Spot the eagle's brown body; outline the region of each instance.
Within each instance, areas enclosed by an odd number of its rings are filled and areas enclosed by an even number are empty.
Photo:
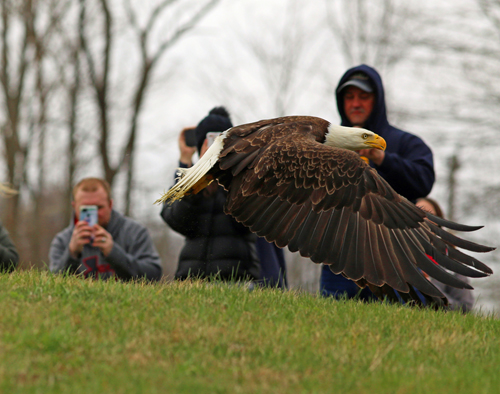
[[[447,303],[444,295],[426,279],[422,271],[441,282],[460,288],[471,287],[450,275],[443,267],[467,276],[477,277],[489,275],[492,271],[481,262],[456,250],[455,246],[478,252],[485,252],[494,249],[461,239],[441,229],[437,224],[459,231],[471,231],[480,228],[464,226],[437,218],[421,210],[393,190],[383,179],[354,152],[325,145],[330,123],[322,119],[300,116],[267,120],[235,127],[225,132],[216,162],[206,173],[205,179],[213,177],[229,191],[225,211],[254,232],[281,247],[287,246],[292,251],[298,251],[315,262],[328,264],[333,272],[342,274],[363,287],[367,285],[378,296],[396,299],[393,289],[397,290],[404,299],[421,302],[414,289],[418,289],[431,301],[437,304]],[[166,195],[166,200],[174,198],[176,186]],[[432,256],[438,264],[433,263],[426,255]]]

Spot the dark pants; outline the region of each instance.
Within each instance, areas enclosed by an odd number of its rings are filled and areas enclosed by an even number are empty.
[[[341,275],[337,275],[332,272],[327,265],[323,265],[320,280],[320,291],[323,296],[328,297],[333,297],[338,299],[345,298],[350,299],[354,298],[366,301],[377,300],[377,298],[367,287],[362,289],[352,281],[346,278]]]
[[[287,287],[286,276],[286,268],[283,250],[272,243],[267,242],[264,238],[258,237],[256,244],[257,253],[259,257],[261,265],[260,274],[260,283],[264,286],[284,289]]]
[[[366,301],[379,300],[367,287],[363,289],[359,288],[353,281],[347,279],[341,275],[337,275],[332,272],[327,265],[323,265],[320,280],[320,290],[322,295],[326,297],[333,297],[338,299],[345,298],[350,299],[354,298]],[[424,305],[426,305],[427,301],[420,291],[414,288],[415,291]],[[401,304],[406,304],[395,289],[394,292]]]

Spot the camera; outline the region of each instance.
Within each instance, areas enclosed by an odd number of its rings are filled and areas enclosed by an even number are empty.
[[[191,129],[186,129],[184,133],[186,145],[192,147],[196,147],[197,143],[196,128],[189,128]],[[222,132],[209,132],[206,134],[206,138],[208,142],[208,147],[210,147],[214,141],[215,139]]]
[[[196,129],[197,128],[188,128],[190,129],[186,129],[184,134],[185,138],[185,142],[187,146],[191,147],[195,147],[197,146]]]

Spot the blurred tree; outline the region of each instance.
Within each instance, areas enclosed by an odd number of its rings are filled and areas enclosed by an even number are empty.
[[[448,195],[447,208],[447,213],[446,217],[450,220],[455,221],[456,197],[456,174],[460,167],[460,163],[459,156],[455,153],[449,158],[448,163],[448,167],[449,171],[447,180],[449,191]]]
[[[225,105],[230,109],[234,123],[248,122],[267,117],[275,117],[287,115],[310,104],[307,99],[319,77],[316,66],[321,63],[321,53],[318,49],[320,44],[317,40],[317,27],[308,23],[310,11],[314,11],[313,3],[307,3],[306,7],[301,1],[294,0],[283,2],[273,13],[263,13],[248,2],[250,7],[243,12],[244,21],[232,16],[225,21],[224,26],[232,32],[228,36],[223,29],[213,31],[204,44],[208,49],[204,51],[202,62],[205,67],[196,69],[190,76],[198,90],[200,86],[210,94],[215,104]]]
[[[415,12],[411,8],[410,3],[396,0],[384,0],[376,2],[367,0],[339,1],[325,0],[327,21],[327,26],[333,34],[337,48],[345,63],[346,68],[363,63],[374,66],[382,72],[392,67],[407,56],[412,47],[407,43],[411,33],[411,25],[409,16],[414,16]]]
[[[452,147],[453,152],[447,152],[443,160],[451,159],[449,170],[454,169],[453,160],[461,162],[461,178],[446,185],[446,192],[456,194],[446,199],[454,204],[447,209],[453,212],[457,220],[464,220],[464,216],[473,215],[468,219],[489,221],[495,219],[488,212],[492,199],[496,205],[500,202],[495,195],[488,195],[485,190],[494,186],[500,181],[500,177],[494,171],[484,175],[484,168],[494,168],[496,164],[497,139],[499,119],[498,106],[500,102],[500,0],[470,0],[457,2],[455,6],[434,10],[440,19],[428,19],[432,27],[420,40],[420,49],[427,52],[427,64],[433,64],[433,72],[442,78],[430,81],[435,88],[433,95],[428,95],[429,111],[446,126],[434,138],[440,145]],[[471,195],[487,197],[489,201],[477,205],[477,199]]]
[[[323,0],[326,9],[325,18],[325,24],[330,34],[329,45],[334,51],[339,62],[343,63],[342,71],[340,75],[332,79],[336,82],[342,73],[349,68],[363,63],[375,67],[381,75],[384,82],[388,112],[392,121],[397,124],[402,124],[413,117],[422,117],[422,113],[414,108],[409,108],[407,102],[394,99],[394,91],[401,86],[397,78],[400,73],[398,67],[409,69],[408,65],[415,61],[415,57],[421,45],[422,37],[428,36],[433,19],[427,12],[422,3],[418,4],[402,0],[382,0],[378,1],[364,0],[355,0],[347,2],[340,0]],[[335,87],[335,83],[329,90],[330,95]]]
[[[19,2],[6,0],[0,3],[0,105],[3,109],[0,113],[0,122],[4,161],[6,168],[7,180],[19,193],[6,200],[3,215],[5,223],[16,243],[20,244],[21,235],[27,234],[29,229],[21,228],[21,202],[25,199],[34,202],[30,226],[40,228],[42,219],[42,198],[46,183],[45,172],[47,127],[50,114],[50,103],[58,85],[56,76],[49,71],[51,65],[51,51],[63,17],[67,11],[67,7],[59,1],[53,0],[40,1],[30,0]],[[31,244],[34,254],[38,257],[41,246],[40,231],[32,233]]]
[[[195,26],[221,0],[197,1],[182,1],[162,0],[146,7],[144,3],[133,3],[129,0],[125,1],[121,16],[119,7],[110,0],[80,0],[81,16],[83,20],[79,32],[88,70],[88,74],[94,102],[98,112],[98,150],[105,178],[113,187],[116,176],[122,169],[126,169],[126,185],[124,189],[125,214],[129,216],[131,209],[131,192],[133,185],[133,163],[138,130],[138,123],[154,69],[166,51]],[[122,57],[122,61],[118,61],[117,55]],[[119,54],[123,49],[126,53]]]
[[[46,258],[50,239],[71,216],[70,200],[72,187],[77,176],[86,175],[99,170],[100,164],[106,179],[113,185],[117,174],[122,172],[125,182],[122,199],[125,203],[126,213],[130,213],[135,147],[140,128],[139,120],[155,68],[168,49],[197,25],[221,0],[159,0],[145,4],[128,1],[118,2],[111,0],[28,0],[20,2],[15,0],[1,0],[0,6],[0,131],[4,169],[6,176],[1,180],[20,192],[1,201],[3,221],[20,250],[22,260],[34,261],[36,265]]]

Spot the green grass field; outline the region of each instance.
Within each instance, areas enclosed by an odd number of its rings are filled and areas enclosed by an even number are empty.
[[[57,276],[33,270],[0,275],[0,393],[329,393],[500,393],[500,321],[493,318],[431,311],[384,304],[366,304],[350,301],[337,302],[306,294],[273,290],[247,290],[238,286],[197,282],[153,284],[90,281],[72,277]]]

